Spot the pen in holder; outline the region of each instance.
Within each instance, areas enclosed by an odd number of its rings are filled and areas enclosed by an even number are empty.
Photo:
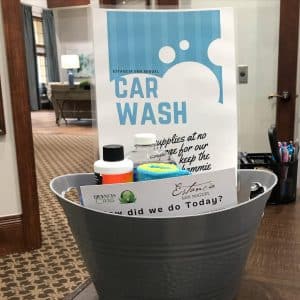
[[[296,200],[297,180],[298,158],[299,147],[299,143],[291,141],[289,143],[285,142],[279,142],[278,140],[276,127],[272,125],[268,131],[268,135],[271,149],[272,153],[272,161],[270,165],[270,169],[277,175],[278,179],[278,183],[273,190],[268,202],[274,204],[288,203]]]
[[[297,179],[298,159],[288,162],[277,163],[273,163],[271,166],[272,171],[277,175],[278,179],[278,183],[274,188],[270,197],[267,203],[276,204],[281,204],[293,202],[296,200]]]
[[[295,147],[294,155],[292,155],[289,162],[284,162],[278,161],[274,159],[274,153],[251,153],[241,152],[239,155],[240,169],[268,169],[275,173],[278,178],[278,181],[274,188],[270,197],[268,201],[269,204],[281,204],[288,203],[292,202],[296,200],[297,180],[298,158],[298,147],[296,142]]]

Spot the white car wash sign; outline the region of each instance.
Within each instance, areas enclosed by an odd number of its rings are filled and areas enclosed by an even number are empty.
[[[236,167],[237,143],[236,75],[235,66],[233,10],[229,8],[211,10],[127,11],[94,9],[93,15],[95,50],[95,79],[100,148],[105,144],[123,144],[128,152],[133,146],[133,137],[135,133],[151,132],[158,136],[158,144],[161,149],[166,149],[182,167],[193,172],[217,170]]]

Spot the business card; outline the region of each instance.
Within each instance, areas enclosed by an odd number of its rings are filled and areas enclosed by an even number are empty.
[[[235,168],[212,172],[202,173],[195,175],[186,176],[164,179],[123,184],[101,185],[81,186],[82,206],[99,211],[125,216],[152,218],[179,217],[198,215],[228,208],[237,204],[237,193],[236,186],[231,183],[235,182]]]

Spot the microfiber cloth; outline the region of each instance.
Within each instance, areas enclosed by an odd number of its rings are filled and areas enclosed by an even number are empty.
[[[179,167],[173,164],[165,163],[147,163],[141,165],[137,167],[137,177],[138,181],[143,181],[159,179],[182,176],[191,174],[189,171],[180,169]]]

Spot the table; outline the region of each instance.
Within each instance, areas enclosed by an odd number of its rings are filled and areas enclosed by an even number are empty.
[[[90,90],[86,90],[82,88],[78,85],[71,87],[67,84],[49,84],[50,88],[51,98],[55,112],[56,116],[56,122],[58,126],[62,118],[67,124],[66,118],[87,119],[92,119],[92,105],[91,94]]]

